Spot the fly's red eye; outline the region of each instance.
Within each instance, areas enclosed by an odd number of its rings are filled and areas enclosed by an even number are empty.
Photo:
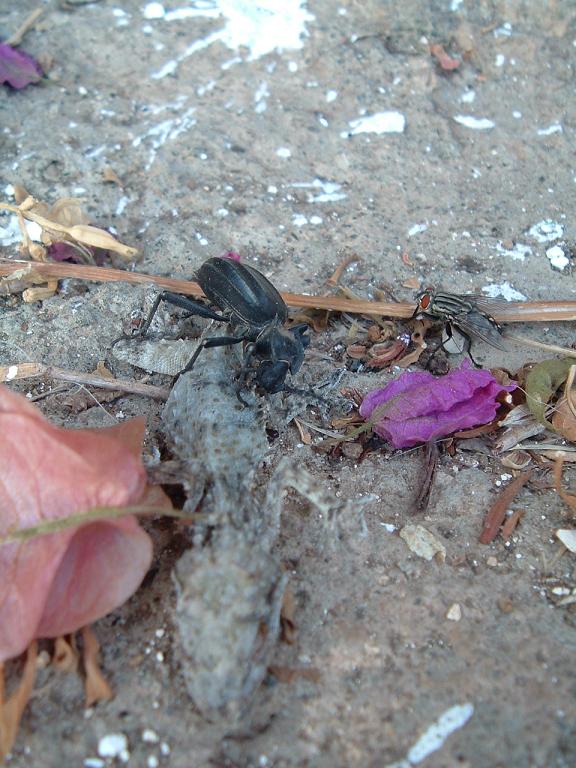
[[[430,295],[426,293],[420,299],[420,308],[424,310],[426,310],[430,304],[431,299]]]

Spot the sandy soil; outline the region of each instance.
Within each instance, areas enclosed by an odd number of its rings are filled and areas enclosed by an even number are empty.
[[[576,59],[576,6],[571,2],[440,1],[312,0],[308,2],[167,2],[164,9],[129,0],[52,4],[23,46],[49,66],[45,84],[1,95],[0,187],[18,183],[47,203],[65,196],[81,196],[95,225],[114,226],[121,240],[139,248],[138,271],[190,279],[204,259],[234,249],[283,290],[318,293],[344,256],[359,257],[342,282],[364,298],[385,287],[399,300],[413,300],[410,280],[458,291],[489,291],[515,299],[575,298],[571,267],[555,268],[546,251],[559,244],[569,259],[576,239],[574,150]],[[114,701],[84,712],[81,680],[43,670],[9,765],[20,767],[132,765],[189,768],[204,766],[345,766],[453,768],[566,768],[576,765],[575,605],[559,607],[554,589],[576,587],[574,555],[554,559],[559,548],[552,531],[565,521],[566,510],[550,488],[526,487],[513,506],[527,511],[511,541],[478,544],[483,515],[505,481],[506,468],[489,451],[465,450],[442,456],[427,511],[416,519],[411,511],[422,470],[421,453],[375,452],[360,464],[302,445],[294,425],[283,424],[255,484],[262,486],[281,457],[290,454],[326,489],[349,501],[370,500],[347,521],[341,538],[327,530],[309,503],[289,492],[274,553],[287,571],[296,606],[294,643],[276,645],[272,665],[302,672],[286,683],[269,674],[239,720],[202,717],[189,699],[183,673],[171,571],[190,541],[172,520],[147,521],[156,549],[153,569],[131,601],[94,626],[103,647],[103,666],[117,693]],[[26,305],[17,297],[0,298],[0,362],[35,360],[77,370],[94,371],[129,315],[150,293],[127,285],[64,282],[54,298]],[[103,425],[143,412],[148,418],[147,455],[164,443],[158,402],[126,396],[101,404],[68,396],[50,395],[38,404],[51,419],[68,426]],[[341,323],[313,336],[301,381],[313,383],[345,364]],[[412,521],[424,525],[446,548],[446,561],[425,561],[412,553],[397,532]],[[517,345],[507,353],[480,347],[482,361],[512,369],[541,356]],[[0,0],[0,32],[6,38],[38,2]],[[566,324],[538,324],[520,330],[543,341],[571,345],[574,329]],[[341,385],[368,391],[392,374],[347,372]],[[102,737],[124,734],[128,748],[114,759],[97,756]],[[456,70],[443,72],[429,50],[437,42],[462,61]],[[27,381],[18,389],[38,395],[52,385]],[[104,169],[112,168],[124,186],[105,182]],[[4,241],[1,256],[17,256],[17,245]],[[438,720],[440,737],[419,741]],[[140,376],[133,368],[116,364],[116,374]],[[460,620],[446,618],[454,603],[460,607]]]

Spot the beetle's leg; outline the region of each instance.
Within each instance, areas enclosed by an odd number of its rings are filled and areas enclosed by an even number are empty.
[[[249,405],[241,396],[241,392],[245,385],[248,373],[254,370],[253,366],[250,365],[256,349],[256,344],[250,343],[246,345],[242,367],[237,377],[236,390],[236,394],[239,401],[245,405]],[[244,341],[245,339],[241,337],[240,341]]]
[[[225,346],[229,346],[243,342],[243,338],[239,338],[234,336],[224,336],[222,337],[210,337],[203,340],[199,343],[192,357],[180,374],[181,375],[191,370],[202,351],[206,348],[211,348]]]
[[[221,322],[226,320],[226,318],[218,314],[201,302],[180,294],[171,292],[164,291],[157,296],[145,322],[142,326],[139,333],[140,336],[145,336],[148,330],[161,302],[166,302],[188,311],[190,315],[194,315],[209,319],[216,320]]]

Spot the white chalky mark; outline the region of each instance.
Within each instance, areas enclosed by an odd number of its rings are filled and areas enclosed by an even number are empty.
[[[13,215],[8,218],[7,225],[3,227],[0,225],[0,246],[6,247],[19,242],[22,238],[17,216]]]
[[[217,18],[224,17],[224,26],[204,39],[198,41],[176,60],[165,65],[152,76],[157,79],[173,72],[183,59],[201,49],[218,41],[233,50],[249,49],[248,60],[255,60],[274,51],[297,50],[303,48],[303,39],[309,35],[305,24],[315,20],[315,16],[307,11],[302,0],[214,0],[214,2],[202,4],[198,3],[191,7],[166,12],[160,3],[150,3],[145,6],[144,13],[145,18],[160,18],[167,22],[178,21],[192,17]],[[296,71],[298,67],[297,62],[290,62],[289,67],[290,71]],[[231,64],[240,63],[242,59],[233,59]]]
[[[478,118],[468,115],[457,115],[452,119],[456,122],[465,127],[475,130],[488,130],[495,127],[495,123],[491,120],[487,118]]]
[[[164,18],[165,14],[165,10],[163,5],[158,2],[151,2],[147,3],[143,10],[143,15],[145,19],[150,20]]]
[[[540,136],[546,136],[551,135],[555,133],[562,133],[563,129],[562,124],[556,123],[544,128],[538,129],[536,133]]]
[[[127,737],[121,733],[113,733],[103,736],[98,743],[98,753],[100,757],[107,758],[115,758],[120,756],[127,751],[128,744]]]
[[[406,120],[404,115],[397,111],[391,110],[374,114],[370,116],[364,117],[349,122],[351,130],[340,135],[346,137],[363,133],[374,133],[378,134],[389,133],[403,133],[406,125]]]
[[[408,231],[407,236],[410,238],[416,235],[426,231],[428,228],[428,223],[423,223],[419,224],[414,224]]]
[[[504,297],[507,301],[524,301],[527,297],[520,292],[513,288],[509,282],[506,281],[500,284],[491,284],[482,288],[482,292],[490,298]]]
[[[532,250],[530,246],[520,243],[515,243],[512,248],[505,248],[500,242],[496,247],[497,252],[514,260],[524,261],[526,257],[532,253]]]
[[[563,237],[564,229],[563,225],[550,219],[546,219],[538,222],[530,228],[528,234],[541,243],[550,242]]]
[[[445,711],[436,722],[431,725],[408,752],[407,757],[409,764],[415,765],[421,762],[434,752],[441,748],[446,740],[452,733],[465,725],[471,717],[474,711],[474,707],[470,702],[463,705],[457,705]]]
[[[546,249],[546,255],[553,267],[561,271],[565,269],[569,265],[570,261],[561,246],[556,245]]]

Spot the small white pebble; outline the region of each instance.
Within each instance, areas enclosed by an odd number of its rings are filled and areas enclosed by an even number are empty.
[[[155,756],[154,755],[150,755],[147,759],[147,768],[158,768],[159,763],[159,759]]]
[[[160,751],[163,756],[167,756],[171,753],[171,749],[168,743],[164,742],[163,741],[160,745]]]
[[[83,764],[85,768],[105,768],[105,761],[100,758],[90,757],[84,760]]]
[[[281,147],[276,151],[276,155],[279,157],[286,159],[290,158],[292,154],[290,149],[285,147]]]
[[[109,757],[112,758],[119,757],[123,753],[127,751],[128,743],[127,737],[121,733],[114,733],[103,736],[98,743],[98,756],[105,758]]]
[[[163,5],[158,2],[149,2],[145,7],[143,12],[144,18],[149,20],[163,18],[165,14],[165,10]]]
[[[461,606],[457,603],[453,603],[450,607],[446,615],[446,618],[451,621],[457,622],[461,620],[462,616],[462,611]]]
[[[155,631],[155,634],[158,639],[159,639],[163,638],[165,634],[165,630],[164,628],[160,628]]]
[[[156,653],[156,660],[161,663],[164,662],[164,656],[163,652],[160,651]]]
[[[158,743],[159,738],[158,734],[154,730],[150,729],[145,729],[142,733],[142,740],[147,743]]]
[[[489,556],[486,561],[486,564],[490,567],[497,567],[498,565],[498,561],[496,557],[494,556]]]

